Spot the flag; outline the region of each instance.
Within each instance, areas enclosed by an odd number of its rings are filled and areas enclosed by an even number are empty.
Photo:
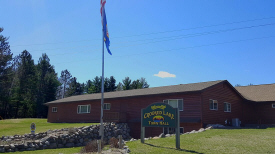
[[[100,5],[101,3],[101,6],[100,11],[102,17],[103,8],[105,7],[106,0],[101,0]]]
[[[103,28],[103,34],[104,40],[107,50],[110,55],[112,55],[111,51],[109,49],[110,43],[108,30],[107,26],[107,22],[105,10],[105,6],[106,0],[101,0],[101,10],[100,8],[101,15],[102,19],[101,17]]]

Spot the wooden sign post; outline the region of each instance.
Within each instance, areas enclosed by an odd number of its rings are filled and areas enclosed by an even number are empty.
[[[179,149],[180,149],[180,123],[179,112],[178,108],[174,108],[168,104],[162,103],[155,103],[150,105],[146,108],[141,110],[141,143],[144,143],[145,131],[145,127],[170,127],[175,128],[176,132],[176,148]]]

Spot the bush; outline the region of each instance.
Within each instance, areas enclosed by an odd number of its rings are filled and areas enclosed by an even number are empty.
[[[96,152],[98,151],[98,149],[97,140],[92,140],[94,141],[89,142],[86,146],[81,149],[80,153]],[[104,145],[103,141],[102,143],[101,141],[101,151],[103,149]]]
[[[119,140],[117,138],[113,137],[109,140],[110,149],[111,148],[119,148],[119,143],[118,145]]]

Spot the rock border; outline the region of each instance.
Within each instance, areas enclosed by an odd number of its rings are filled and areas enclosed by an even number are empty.
[[[89,142],[93,140],[98,139],[99,135],[99,131],[100,125],[93,125],[89,126],[74,128],[68,128],[44,132],[35,134],[16,135],[12,136],[3,136],[0,139],[0,143],[7,143],[0,145],[0,153],[8,152],[25,151],[29,151],[46,149],[65,148],[84,146]],[[113,137],[118,138],[118,135],[122,135],[123,140],[128,140],[131,138],[130,134],[130,129],[127,123],[104,123],[104,141],[108,143],[109,139]]]

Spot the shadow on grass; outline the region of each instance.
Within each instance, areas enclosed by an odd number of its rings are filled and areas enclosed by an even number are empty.
[[[178,149],[168,147],[164,147],[158,146],[151,144],[147,143],[143,143],[145,144],[153,147],[160,148],[170,149],[180,151],[188,152],[191,153],[202,154],[204,153],[197,152],[192,150]]]

